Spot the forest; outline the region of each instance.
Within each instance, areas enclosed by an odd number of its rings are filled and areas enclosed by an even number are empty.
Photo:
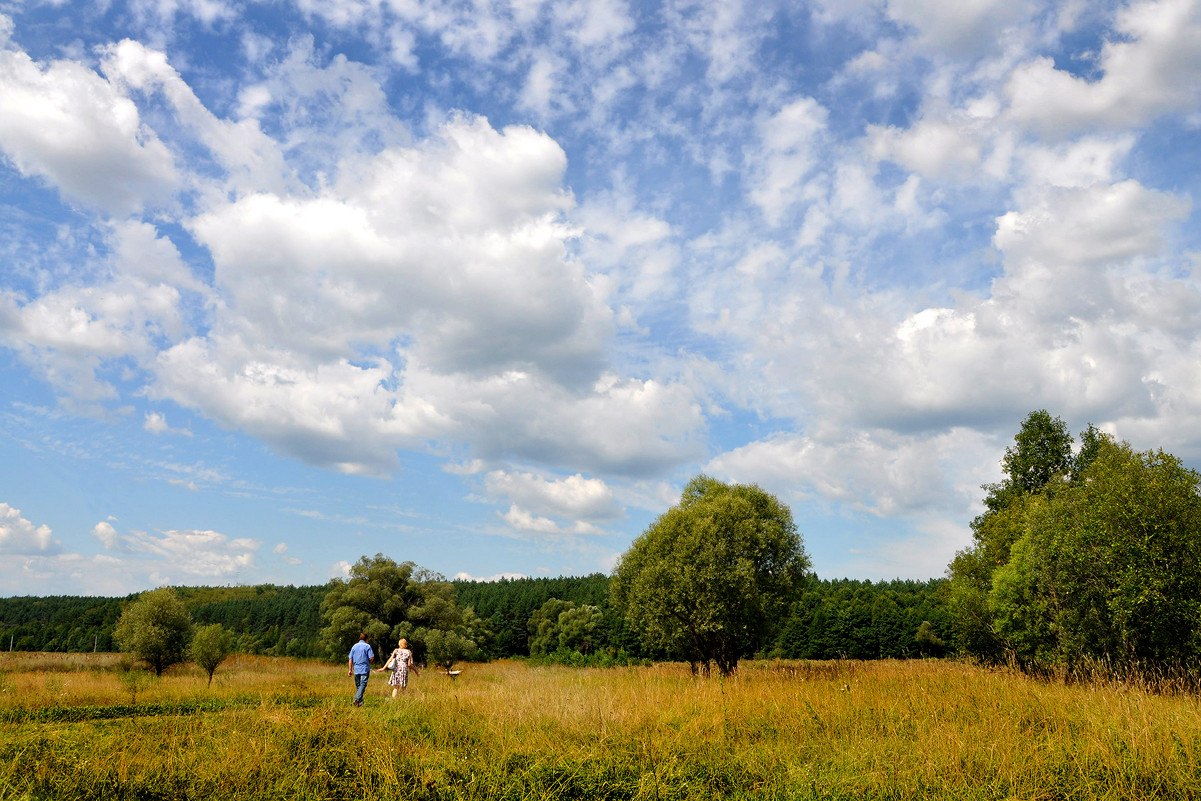
[[[809,575],[774,634],[766,656],[819,659],[843,657],[861,659],[939,655],[953,651],[952,628],[946,603],[946,580],[875,582],[849,579],[825,580]],[[473,609],[488,634],[480,644],[485,657],[528,657],[531,652],[531,619],[552,599],[598,610],[601,618],[591,641],[581,647],[588,652],[623,652],[635,658],[663,656],[646,649],[609,602],[609,577],[600,573],[581,577],[503,579],[496,582],[452,581],[457,605]],[[323,624],[320,607],[329,587],[260,585],[227,587],[176,587],[196,624],[221,623],[233,636],[234,650],[240,653],[318,658],[327,655],[319,634]],[[120,598],[62,596],[0,598],[0,650],[63,652],[116,651],[111,633],[122,611],[137,595]],[[916,634],[926,620],[933,636],[920,643]],[[549,648],[544,656],[552,659],[557,648]]]

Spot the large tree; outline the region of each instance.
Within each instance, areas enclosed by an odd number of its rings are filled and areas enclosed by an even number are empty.
[[[408,640],[418,663],[424,659],[428,632],[454,632],[467,643],[464,648],[468,656],[478,655],[477,642],[488,634],[471,609],[460,609],[455,602],[453,585],[441,576],[409,562],[399,563],[381,554],[372,557],[364,556],[352,567],[346,580],[335,579],[330,582],[321,609],[326,625],[320,634],[331,658],[343,658],[362,633],[367,633],[381,655],[388,653],[402,636]]]
[[[327,586],[327,594],[321,605],[321,612],[326,625],[321,632],[322,640],[331,658],[343,658],[362,633],[367,633],[372,641],[380,645],[388,643],[401,635],[398,629],[406,620],[410,609],[421,602],[422,595],[418,580],[414,573],[417,568],[412,562],[398,563],[382,554],[377,554],[373,557],[363,556],[351,568],[347,579],[332,579]]]
[[[124,610],[114,629],[113,637],[121,650],[132,654],[148,663],[158,677],[168,667],[185,660],[193,629],[190,615],[175,591],[169,588],[144,592]]]
[[[1010,561],[996,570],[987,602],[995,630],[1006,647],[1022,661],[1072,666],[1086,657],[1121,663],[1183,663],[1201,654],[1201,475],[1184,467],[1178,459],[1161,451],[1135,452],[1127,443],[1104,439],[1077,481],[1026,502],[1024,531],[1012,547]]]
[[[650,647],[663,649],[707,674],[712,663],[725,676],[736,670],[739,659],[764,646],[773,622],[781,619],[796,588],[810,565],[788,507],[756,485],[727,484],[701,474],[686,485],[680,503],[667,511],[633,542],[614,571],[611,589],[613,602]]]
[[[1014,444],[1007,448],[1001,463],[1004,478],[998,483],[983,485],[985,511],[972,521],[973,543],[971,547],[957,554],[949,569],[951,580],[949,599],[955,618],[956,639],[959,646],[970,653],[989,658],[999,658],[1004,651],[1004,645],[996,635],[987,606],[987,598],[996,568],[1009,562],[1011,548],[1021,535],[1025,522],[1025,507],[1030,496],[1043,495],[1054,477],[1068,475],[1073,467],[1072,438],[1065,423],[1041,408],[1027,415],[1014,438]],[[1087,432],[1088,444],[1097,433],[1091,425]]]
[[[1014,656],[1022,664],[1072,669],[1087,657],[1109,663],[1179,663],[1201,656],[1201,476],[1162,451],[1138,452],[1091,426],[1081,434],[1082,448],[1075,457],[1065,456],[1061,427],[1040,425],[1041,431],[1052,431],[1052,447],[1038,451],[1046,456],[1042,469],[1025,473],[1039,478],[1022,484],[1008,470],[1019,462],[1007,451],[1005,482],[989,486],[989,510],[973,523],[975,543],[950,564],[952,612],[956,615],[958,645],[967,652],[986,657]]]

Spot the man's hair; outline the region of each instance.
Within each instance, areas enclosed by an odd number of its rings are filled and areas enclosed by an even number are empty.
[[[368,638],[368,634],[364,632],[360,634],[360,640],[365,640]]]

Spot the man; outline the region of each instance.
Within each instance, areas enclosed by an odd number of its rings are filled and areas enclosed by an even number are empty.
[[[374,653],[368,642],[368,637],[367,633],[362,633],[359,640],[350,650],[348,662],[348,676],[353,676],[355,681],[356,689],[353,705],[360,708],[363,704],[363,700],[371,667],[371,662],[374,658]]]

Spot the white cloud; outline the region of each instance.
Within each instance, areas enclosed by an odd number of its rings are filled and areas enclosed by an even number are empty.
[[[570,525],[562,525],[547,517],[537,515],[514,504],[510,506],[509,511],[497,513],[505,523],[518,532],[535,536],[551,537],[568,535],[572,536],[602,534],[603,530],[589,523],[582,521],[577,521]]]
[[[965,515],[975,501],[980,482],[971,472],[972,466],[996,444],[981,435],[968,429],[954,429],[944,434],[908,436],[884,430],[842,430],[819,437],[783,435],[750,443],[713,458],[704,469],[707,473],[741,483],[756,483],[790,501],[816,500],[883,517],[932,515],[942,511]]]
[[[975,130],[975,121],[953,121],[926,118],[906,130],[869,126],[867,131],[873,158],[891,160],[926,178],[935,179],[957,178],[962,179],[974,176],[982,158],[983,144]]]
[[[1131,179],[1111,185],[1094,185],[1084,189],[1049,190],[1031,209],[1009,212],[998,218],[994,242],[1009,258],[1056,267],[1121,262],[1140,256],[1156,256],[1163,243],[1165,223],[1185,218],[1190,210],[1190,203],[1185,199],[1148,189]]]
[[[72,198],[111,214],[122,215],[168,199],[180,183],[172,155],[158,137],[143,124],[136,105],[112,84],[80,64],[63,60],[42,67],[21,51],[0,49],[0,150],[23,174],[43,178]]]
[[[600,479],[584,477],[578,473],[566,478],[548,480],[529,473],[494,470],[485,475],[485,487],[490,496],[507,498],[517,505],[540,513],[579,520],[604,521],[615,519],[622,514],[622,510],[615,500],[612,490]]]
[[[180,435],[188,437],[192,437],[192,433],[189,429],[175,428],[171,427],[167,422],[165,416],[160,413],[150,412],[146,412],[143,426],[144,430],[156,435],[165,434],[171,434]]]
[[[102,544],[106,550],[119,550],[122,546],[122,541],[113,525],[107,521],[100,521],[92,528],[92,533]]]
[[[261,545],[260,541],[244,538],[231,539],[219,532],[208,530],[169,530],[152,533],[134,530],[127,534],[120,534],[109,521],[102,521],[93,526],[92,533],[111,554],[119,554],[118,559],[132,571],[162,574],[168,571],[189,576],[222,577],[234,575],[255,566],[254,557]]]
[[[819,146],[827,125],[828,111],[812,98],[804,97],[787,104],[760,125],[761,145],[754,150],[751,159],[755,179],[750,194],[751,200],[760,208],[770,225],[778,225],[789,209],[805,199],[814,199],[814,190],[806,186],[805,180],[820,163],[821,152]]]
[[[303,560],[287,555],[288,547],[286,543],[280,542],[272,549],[272,553],[276,554],[283,563],[291,565],[298,565],[303,564]]]
[[[1193,110],[1198,99],[1201,85],[1201,5],[1195,0],[1154,0],[1129,4],[1119,9],[1114,22],[1115,36],[1104,44],[1096,64],[1102,76],[1094,82],[1057,68],[1051,58],[1043,56],[1031,60],[1014,70],[1005,87],[1009,102],[1006,117],[1043,133],[1063,135],[1094,126],[1115,129],[1130,129],[1144,124],[1159,114]]]
[[[1010,0],[887,0],[888,17],[912,28],[918,33],[916,46],[924,50],[934,49],[943,53],[965,59],[985,54],[996,48],[1003,39],[1004,28],[1024,20],[1035,9],[1033,3]]]
[[[55,554],[61,549],[61,543],[53,538],[51,529],[44,524],[36,526],[28,520],[22,517],[20,510],[0,501],[0,553],[9,554]]]

